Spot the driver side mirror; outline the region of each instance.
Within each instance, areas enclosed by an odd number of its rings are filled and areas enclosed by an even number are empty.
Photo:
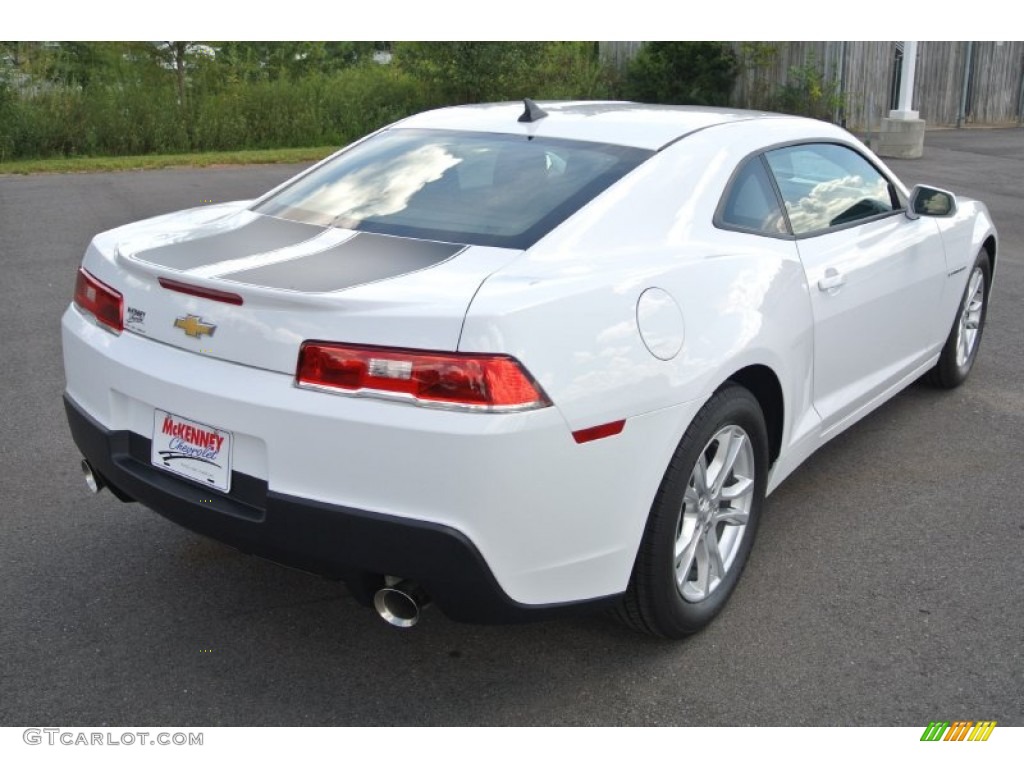
[[[954,215],[957,209],[955,196],[950,192],[940,189],[923,185],[916,185],[911,193],[906,213],[909,218],[916,219],[921,216],[938,217],[946,217]]]

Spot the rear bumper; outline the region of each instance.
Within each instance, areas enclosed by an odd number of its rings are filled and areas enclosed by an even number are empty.
[[[269,490],[266,481],[233,471],[230,494],[222,494],[176,477],[150,465],[150,439],[127,430],[107,431],[65,394],[65,406],[72,437],[82,454],[109,485],[176,523],[246,552],[297,568],[349,582],[356,596],[364,598],[384,574],[417,580],[441,610],[452,619],[480,623],[514,623],[591,612],[614,604],[619,595],[562,603],[530,606],[511,599],[500,586],[475,545],[463,533],[444,525],[391,516],[294,497]]]
[[[336,396],[294,387],[294,374],[229,363],[207,354],[175,348],[127,331],[117,337],[97,327],[72,306],[64,315],[62,328],[66,393],[81,418],[70,415],[81,450],[115,486],[174,521],[240,548],[308,570],[352,579],[352,574],[382,574],[418,580],[452,617],[496,621],[569,605],[611,602],[626,589],[651,504],[681,432],[700,404],[696,402],[630,417],[622,433],[579,445],[557,407],[512,414],[459,413],[362,398]],[[150,443],[157,409],[231,433],[231,494],[219,494],[151,466]]]

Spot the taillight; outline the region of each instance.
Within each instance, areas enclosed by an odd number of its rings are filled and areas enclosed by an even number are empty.
[[[342,394],[354,394],[404,400],[428,406],[491,411],[515,411],[546,407],[551,402],[518,361],[506,355],[442,353],[307,341],[300,348],[296,379],[299,386],[335,391]]]
[[[198,297],[231,304],[239,306],[243,304],[243,298],[238,294],[205,287],[192,285],[160,276],[157,281],[163,288]]]
[[[74,296],[74,302],[80,309],[91,314],[103,326],[116,333],[120,333],[123,329],[123,300],[121,294],[95,278],[84,269],[80,267],[77,277]]]

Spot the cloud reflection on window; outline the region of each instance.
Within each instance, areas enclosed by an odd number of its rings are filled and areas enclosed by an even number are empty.
[[[825,229],[892,210],[886,182],[880,178],[871,183],[866,183],[862,177],[850,175],[815,185],[809,194],[794,202],[787,199],[786,204],[792,228],[796,235]]]
[[[651,152],[630,147],[502,134],[479,134],[421,129],[391,129],[370,138],[335,157],[254,206],[254,212],[311,224],[463,244],[526,248],[645,159]]]
[[[311,192],[303,201],[303,207],[329,217],[339,226],[354,228],[364,219],[396,213],[405,209],[414,195],[429,183],[439,180],[447,170],[462,162],[441,144],[426,144],[401,154],[369,164],[363,168],[325,183]]]

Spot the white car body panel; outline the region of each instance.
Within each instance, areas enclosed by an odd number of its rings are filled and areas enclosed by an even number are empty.
[[[600,142],[657,150],[688,134],[731,121],[780,117],[772,114],[720,108],[703,108],[685,111],[669,106],[632,104],[625,102],[546,102],[543,108],[558,116],[557,120],[541,120],[534,122],[518,122],[517,117],[523,112],[523,102],[499,104],[484,104],[459,107],[458,130]],[[451,109],[440,109],[414,115],[396,123],[396,127],[436,129],[449,129],[453,127]]]
[[[692,418],[696,406],[682,403],[669,414],[633,419],[618,440],[576,445],[558,410],[550,408],[519,414],[454,413],[363,399],[331,396],[294,387],[292,375],[254,369],[158,345],[129,333],[115,337],[91,323],[72,306],[62,320],[68,395],[109,430],[128,430],[144,436],[152,433],[154,407],[233,432],[235,470],[267,480],[281,493],[453,526],[470,537],[490,564],[501,586],[517,602],[539,604],[575,600],[584,595],[609,594],[623,590],[643,526],[643,517],[622,511],[641,508],[634,483],[656,488],[663,470],[647,462],[646,446],[657,445],[666,450],[678,440],[674,424]],[[395,483],[395,468],[400,466],[403,482]]]
[[[947,278],[944,254],[935,252],[937,228],[933,219],[908,220],[905,216],[896,216],[796,241],[805,267],[815,326],[815,403],[826,431],[924,361],[936,355],[945,338],[938,309]],[[828,289],[828,278],[843,280],[842,284]]]
[[[430,268],[337,291],[292,291],[240,281],[239,270],[294,261],[350,240],[356,233],[331,227],[285,247],[178,269],[145,260],[151,249],[242,228],[260,217],[241,202],[171,214],[97,235],[84,257],[83,268],[124,295],[126,306],[144,308],[145,322],[115,337],[72,305],[62,323],[68,397],[103,428],[150,436],[155,408],[232,432],[234,470],[261,479],[282,494],[450,527],[473,542],[507,596],[524,605],[548,605],[616,595],[626,588],[649,510],[672,454],[695,414],[722,384],[742,371],[768,371],[778,380],[783,407],[769,491],[827,440],[890,397],[932,365],[953,321],[973,258],[995,230],[983,205],[963,199],[952,218],[910,220],[900,213],[814,238],[778,238],[715,227],[715,211],[739,162],[766,147],[809,139],[853,146],[886,173],[903,195],[908,191],[867,149],[840,128],[802,119],[718,110],[684,110],[587,103],[545,105],[554,118],[517,124],[521,105],[486,105],[425,113],[398,125],[610,142],[660,151],[525,250],[472,245]],[[518,359],[542,387],[554,406],[513,414],[459,413],[305,390],[294,386],[298,345],[310,339],[417,349],[506,354]],[[241,295],[240,308],[162,289],[159,276]],[[217,327],[213,336],[191,340],[174,327],[175,319],[190,313]],[[624,420],[621,434],[577,445],[572,432]],[[847,281],[836,293],[818,289],[829,268],[841,270]],[[665,310],[638,304],[650,289]],[[642,336],[637,314],[652,317]]]
[[[137,255],[166,242],[167,238],[150,232],[154,225],[144,221],[139,231],[127,226],[94,238],[82,265],[100,280],[118,286],[127,307],[145,307],[145,320],[130,329],[157,341],[258,368],[294,374],[297,347],[304,339],[342,339],[355,343],[447,350],[456,349],[468,302],[483,279],[515,258],[520,251],[473,245],[437,266],[381,282],[365,284],[336,293],[291,292],[237,282],[223,269],[239,269],[259,263],[281,263],[349,241],[355,232],[330,228],[294,245],[269,253],[256,253],[244,264],[221,261],[187,270],[170,269],[141,260]],[[161,277],[174,278],[192,285],[236,292],[245,299],[243,308],[165,290],[156,282]],[[174,318],[193,313],[218,327],[216,333],[198,346],[174,327]],[[198,231],[203,234],[235,230],[260,217],[246,210],[207,223]],[[163,216],[156,226],[187,227],[202,219],[187,211],[182,220]]]

